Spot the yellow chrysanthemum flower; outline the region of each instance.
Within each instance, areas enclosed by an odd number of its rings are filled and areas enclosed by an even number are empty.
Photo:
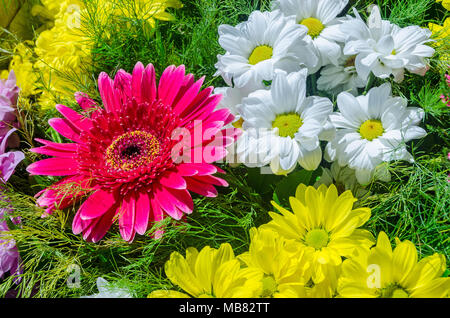
[[[129,18],[136,18],[142,20],[146,20],[150,25],[153,29],[155,26],[155,20],[169,21],[174,19],[174,17],[166,11],[168,7],[169,8],[179,9],[183,7],[183,4],[178,0],[135,0],[133,6],[125,6],[125,10],[118,9],[115,13],[118,15],[122,15]]]
[[[442,26],[434,23],[429,23],[428,28],[432,31],[433,37],[437,40],[435,45],[440,46],[442,41],[450,36],[450,18],[446,18]]]
[[[259,271],[249,268],[242,269],[239,261],[235,256],[231,246],[227,243],[223,243],[218,250],[206,245],[199,253],[197,249],[191,247],[186,250],[186,258],[177,252],[173,252],[165,265],[165,273],[170,280],[186,292],[185,297],[193,297],[202,298],[206,297],[227,298],[250,298],[258,296],[261,290],[261,281],[262,275]],[[170,291],[162,291],[158,290],[151,293],[148,297],[181,297],[182,293]]]
[[[442,3],[442,4],[445,9],[450,10],[450,0],[436,0],[436,2],[441,3]]]
[[[298,249],[297,245],[292,241],[287,240],[272,230],[263,228],[251,228],[250,233],[251,241],[249,251],[238,256],[247,266],[260,272],[262,277],[261,281],[263,287],[260,296],[263,297],[287,298],[296,297],[306,297],[306,291],[304,286],[309,280],[309,264],[305,255],[305,249]]]
[[[262,226],[272,229],[287,239],[295,240],[299,247],[307,249],[307,255],[311,255],[310,261],[312,266],[312,281],[313,285],[321,283],[328,276],[337,271],[342,262],[342,257],[350,257],[356,249],[370,247],[374,241],[373,237],[368,231],[359,228],[369,219],[372,211],[368,208],[353,209],[353,205],[356,200],[350,191],[346,191],[339,196],[335,186],[331,184],[328,188],[322,184],[318,189],[300,184],[297,189],[295,197],[289,198],[293,213],[273,202],[274,207],[281,213],[269,212],[273,220]]]
[[[401,242],[396,238],[397,244],[393,251],[388,237],[384,232],[380,232],[378,236],[377,245],[369,250],[361,251],[359,255],[344,261],[342,268],[342,274],[339,280],[338,292],[341,297],[352,297],[365,298],[372,297],[395,298],[435,298],[446,297],[450,291],[450,277],[441,277],[446,268],[445,256],[436,253],[419,261],[417,251],[413,243],[407,240]]]
[[[10,63],[9,71],[2,71],[5,73],[9,73],[10,70],[13,70],[16,76],[17,84],[20,88],[21,97],[26,97],[37,94],[41,91],[37,86],[38,76],[35,71],[33,67],[33,57],[32,50],[27,46],[33,44],[28,41],[17,44],[14,50],[14,54]]]
[[[88,74],[84,68],[91,63],[91,49],[88,40],[81,27],[80,12],[82,8],[80,2],[72,1],[59,2],[58,10],[52,7],[48,7],[55,12],[55,18],[54,25],[51,29],[43,31],[36,40],[35,52],[38,58],[34,66],[44,82],[44,89],[43,93],[38,100],[42,109],[52,108],[61,98],[72,98],[77,89],[74,83],[79,82],[84,85],[89,79]]]
[[[440,55],[440,60],[444,62],[450,62],[450,54],[448,54],[449,49],[450,29],[450,18],[447,18],[444,22],[442,26],[434,23],[429,23],[428,27],[431,31],[435,41],[433,45],[437,50]]]

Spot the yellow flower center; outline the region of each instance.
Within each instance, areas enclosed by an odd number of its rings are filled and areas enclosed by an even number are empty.
[[[262,279],[263,290],[261,296],[264,298],[271,297],[278,289],[278,285],[273,276],[269,275],[265,275]]]
[[[240,119],[232,123],[232,127],[233,125],[236,128],[240,128],[241,130],[244,120],[242,117]]]
[[[409,293],[403,288],[397,284],[393,283],[382,289],[381,292],[380,297],[383,298],[409,298]]]
[[[354,67],[355,65],[356,55],[354,56],[349,57],[345,63],[345,65],[343,66],[348,67]]]
[[[126,171],[130,171],[152,162],[158,155],[160,151],[160,142],[155,136],[148,132],[138,130],[125,133],[114,140],[110,146],[106,150],[106,155],[105,157],[106,161],[111,168],[115,170]]]
[[[294,113],[288,113],[290,114],[286,114],[278,115],[273,122],[272,125],[273,128],[278,128],[279,134],[279,136],[284,137],[288,137],[288,136],[293,138],[295,134],[303,124],[303,122],[301,118],[298,114]]]
[[[371,141],[374,139],[378,138],[380,136],[384,133],[384,129],[380,120],[366,120],[360,127],[359,132],[362,138]]]
[[[307,18],[301,21],[300,24],[305,25],[308,29],[308,34],[313,38],[318,37],[324,28],[325,28],[321,21],[319,19],[310,17],[311,18]]]
[[[399,288],[399,289],[394,290],[392,296],[392,298],[407,298],[409,297],[408,293],[404,290]]]
[[[265,45],[261,45],[261,46],[256,47],[251,54],[248,60],[251,65],[255,65],[265,60],[267,60],[271,58],[273,54],[273,48],[269,46]]]
[[[397,53],[395,49],[393,49],[393,52],[392,50],[391,55],[396,55]]]
[[[313,229],[307,233],[305,237],[305,241],[306,245],[310,246],[316,249],[317,250],[322,248],[323,247],[327,246],[329,238],[328,234],[325,230],[321,229]]]

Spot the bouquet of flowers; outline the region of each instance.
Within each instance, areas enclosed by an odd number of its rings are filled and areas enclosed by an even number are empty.
[[[450,155],[448,128],[450,99],[448,1],[418,0],[411,1],[287,0],[258,1],[100,0],[42,0],[38,2],[14,1],[2,8],[1,58],[4,69],[0,74],[0,289],[2,296],[30,297],[267,298],[441,298],[450,296],[450,282],[448,266],[448,215]],[[33,31],[17,27],[17,21],[26,21]]]

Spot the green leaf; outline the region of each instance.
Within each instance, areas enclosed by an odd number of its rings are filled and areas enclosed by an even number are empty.
[[[272,191],[275,184],[285,177],[273,174],[261,174],[261,168],[248,168],[248,185],[261,195],[268,193]]]
[[[281,204],[277,195],[275,191],[273,194],[273,199],[276,203],[280,205]]]
[[[296,171],[290,174],[282,180],[276,185],[274,195],[280,200],[278,201],[283,205],[289,204],[289,197],[295,195],[296,188],[302,183],[308,186],[315,182],[316,177],[320,172],[318,168],[316,171],[312,171],[302,170]]]

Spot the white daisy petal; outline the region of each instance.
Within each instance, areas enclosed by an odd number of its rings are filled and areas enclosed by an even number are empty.
[[[323,24],[327,24],[337,17],[337,16],[347,4],[348,0],[344,1],[340,0],[333,0],[323,1],[318,0],[317,12],[317,16],[319,19]]]
[[[320,164],[322,157],[322,151],[320,147],[318,147],[314,150],[312,151],[308,151],[300,146],[300,152],[301,154],[298,160],[299,165],[306,170],[311,171],[316,170]]]
[[[346,119],[353,125],[359,127],[362,123],[368,119],[366,114],[361,111],[362,110],[361,106],[356,98],[352,95],[346,92],[342,92],[344,93],[339,94],[337,98],[337,103],[339,110]]]

